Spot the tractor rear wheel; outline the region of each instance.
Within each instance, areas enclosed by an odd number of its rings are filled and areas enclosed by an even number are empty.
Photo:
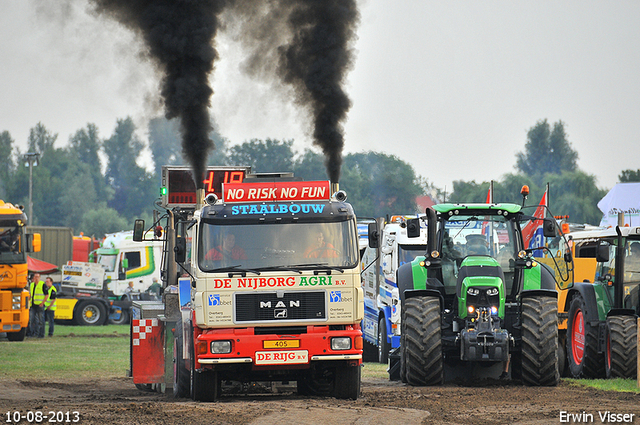
[[[405,346],[402,350],[402,354],[406,379],[408,384],[415,386],[438,385],[443,382],[443,358],[441,336],[441,323],[440,300],[435,297],[415,297],[407,300],[403,309],[402,323],[405,324]]]
[[[604,353],[598,353],[598,327],[592,327],[585,317],[584,313],[586,305],[582,296],[577,295],[571,301],[567,326],[567,356],[569,369],[570,373],[573,378],[579,378],[596,379],[605,377],[604,358]]]
[[[557,299],[549,297],[525,297],[522,302],[522,337],[521,370],[523,384],[531,386],[555,386],[559,383],[558,360],[558,337],[557,314]]]
[[[626,379],[632,378],[636,380],[637,370],[637,323],[635,318],[631,316],[613,316],[607,318],[606,329],[605,369],[607,378],[611,378],[618,377]]]

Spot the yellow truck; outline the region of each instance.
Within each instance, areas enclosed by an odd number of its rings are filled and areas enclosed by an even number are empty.
[[[29,320],[29,311],[30,297],[27,285],[28,268],[27,263],[27,252],[39,252],[41,244],[40,233],[29,234],[24,230],[28,219],[21,207],[0,200],[0,332],[5,332],[9,341],[20,341],[24,340]]]

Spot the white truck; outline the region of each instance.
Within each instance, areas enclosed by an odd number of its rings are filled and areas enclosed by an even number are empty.
[[[378,219],[379,234],[377,247],[367,246],[362,257],[362,277],[365,307],[364,319],[362,327],[363,331],[365,358],[369,361],[388,362],[390,351],[399,347],[401,326],[400,298],[396,281],[396,271],[402,264],[409,263],[418,255],[424,255],[427,241],[427,232],[423,230],[418,238],[408,238],[406,221],[417,216],[403,216],[397,215],[390,218],[386,224],[383,218]]]
[[[71,261],[62,267],[61,289],[58,297],[55,318],[59,320],[70,320],[79,325],[100,325],[109,323],[124,324],[129,322],[131,315],[131,301],[136,300],[152,300],[156,298],[148,290],[155,280],[160,283],[160,270],[162,254],[162,241],[149,240],[142,243],[134,243],[132,239],[132,231],[124,231],[107,235],[102,244],[94,253],[97,263]],[[133,282],[133,291],[127,291],[129,282]]]

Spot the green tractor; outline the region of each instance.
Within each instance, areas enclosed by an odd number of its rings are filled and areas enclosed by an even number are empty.
[[[518,204],[440,204],[426,210],[428,240],[426,254],[400,267],[397,276],[398,288],[401,295],[401,333],[399,378],[410,385],[437,385],[444,382],[445,364],[459,369],[462,364],[503,365],[503,378],[511,364],[511,376],[522,380],[525,385],[554,386],[559,382],[558,359],[557,295],[555,272],[533,258],[535,249],[525,249],[521,224],[533,220],[542,220],[544,237],[557,237],[557,224],[553,218],[542,219],[525,215]],[[419,223],[409,223],[408,228],[414,235],[420,231]],[[545,249],[541,233],[539,249]],[[572,261],[569,254],[563,261]]]

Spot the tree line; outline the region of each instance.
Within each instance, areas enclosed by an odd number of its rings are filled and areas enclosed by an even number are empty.
[[[65,147],[57,147],[58,135],[51,133],[41,122],[30,130],[27,152],[21,152],[7,131],[0,132],[0,199],[17,204],[28,205],[29,169],[24,164],[24,153],[39,153],[38,164],[33,169],[33,217],[29,217],[31,225],[72,227],[76,233],[101,237],[107,233],[130,229],[135,218],[151,219],[154,201],[159,197],[161,165],[185,165],[177,122],[159,118],[151,120],[148,127],[148,143],[136,136],[136,128],[131,118],[118,119],[113,135],[102,139],[97,126],[90,124],[71,135]],[[570,216],[570,221],[598,224],[602,215],[596,204],[608,191],[597,187],[595,177],[577,168],[578,155],[568,141],[561,121],[551,125],[544,119],[529,130],[524,148],[516,157],[515,171],[494,181],[494,201],[521,203],[520,188],[526,183],[530,188],[529,204],[537,204],[549,182],[551,207],[554,213]],[[379,152],[345,154],[340,182],[359,217],[375,217],[396,214],[417,213],[416,197],[427,194],[437,202],[485,202],[490,182],[454,181],[451,194],[430,184],[426,178],[417,174],[411,165],[394,156]],[[217,132],[214,122],[211,138],[216,146],[208,158],[209,165],[249,165],[253,172],[293,171],[295,176],[307,180],[327,180],[323,155],[310,148],[298,153],[293,148],[293,140],[253,139],[233,146]],[[619,181],[640,181],[640,170],[622,170]],[[143,166],[143,151],[148,147],[153,160],[153,168]]]

